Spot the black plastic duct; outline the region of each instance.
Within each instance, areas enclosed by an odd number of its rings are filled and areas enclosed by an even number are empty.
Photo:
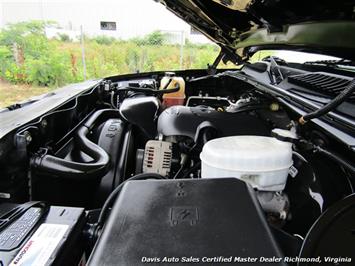
[[[100,178],[106,174],[109,168],[110,162],[110,157],[103,149],[88,139],[87,135],[98,121],[110,118],[120,117],[118,110],[108,109],[104,109],[96,112],[85,122],[83,126],[78,129],[75,138],[75,142],[78,148],[86,154],[93,158],[92,162],[87,163],[75,162],[71,161],[51,155],[45,154],[40,154],[34,155],[31,159],[31,165],[35,170],[52,174],[57,177],[72,179],[93,179]]]

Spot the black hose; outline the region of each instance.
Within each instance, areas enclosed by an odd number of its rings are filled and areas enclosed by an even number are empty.
[[[168,81],[162,89],[154,89],[138,87],[133,87],[129,86],[121,88],[118,88],[117,91],[128,91],[139,92],[149,94],[153,94],[151,95],[158,96],[164,94],[172,93],[176,92],[180,90],[180,85],[178,84],[175,85],[175,87],[168,89],[167,89],[170,84],[171,84],[172,80],[173,79],[169,79]]]
[[[336,97],[324,106],[321,108],[313,112],[307,114],[303,116],[299,119],[299,123],[301,124],[305,124],[307,122],[312,119],[317,118],[327,113],[335,108],[345,101],[355,90],[355,77],[348,85],[346,89],[345,89]]]
[[[189,169],[188,170],[188,171],[183,174],[182,178],[188,178],[188,175],[192,173],[198,169],[199,169],[201,165],[201,161],[200,161],[198,162],[194,165],[194,166]]]
[[[324,155],[331,159],[332,159],[340,164],[345,168],[351,172],[351,176],[354,180],[355,174],[355,167],[353,166],[348,162],[344,160],[332,152],[326,150],[318,146],[316,146],[315,149],[319,153]]]
[[[110,157],[102,148],[89,140],[86,136],[98,121],[100,118],[115,117],[119,117],[119,113],[118,110],[104,109],[96,112],[85,122],[83,126],[79,128],[74,139],[76,144],[81,150],[92,158],[93,158],[93,162],[86,163],[69,161],[52,155],[44,154],[40,154],[34,155],[31,159],[31,165],[34,169],[55,175],[55,176],[63,178],[81,180],[96,179],[101,177],[107,173],[110,163]]]
[[[162,90],[166,90],[172,81],[172,78],[170,78],[163,88],[162,89]]]
[[[173,179],[177,179],[183,170],[185,165],[183,163],[181,166],[174,176]]]
[[[143,174],[138,174],[130,178],[129,178],[123,182],[113,190],[106,200],[102,208],[98,219],[97,226],[97,227],[101,227],[104,223],[105,219],[106,219],[109,208],[113,203],[114,200],[116,199],[123,187],[126,183],[128,181],[136,180],[155,179],[165,179],[167,178],[163,176],[158,174],[152,173],[141,173]]]
[[[100,118],[104,118],[105,119],[117,117],[118,119],[120,116],[120,115],[118,111],[113,109],[103,109],[97,111],[87,119],[83,125],[85,127],[89,129],[90,130],[98,123]]]

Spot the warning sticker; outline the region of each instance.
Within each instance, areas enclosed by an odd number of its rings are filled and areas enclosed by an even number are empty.
[[[53,252],[56,248],[68,229],[69,225],[57,224],[51,224],[43,223],[37,230],[33,235],[22,248],[10,264],[10,266],[19,265],[23,266],[28,265],[34,265],[39,266],[46,265],[49,259]]]

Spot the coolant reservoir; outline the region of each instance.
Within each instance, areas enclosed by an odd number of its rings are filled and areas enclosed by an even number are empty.
[[[254,187],[262,191],[279,191],[283,190],[286,184],[289,168],[293,165],[292,156],[292,144],[287,142],[283,142],[271,137],[255,136],[234,136],[215,139],[210,141],[205,144],[200,155],[201,161],[201,174],[202,178],[234,177],[246,181]]]
[[[160,89],[164,89],[167,83],[171,80],[170,84],[169,85],[166,89],[170,89],[175,88],[178,84],[180,89],[176,92],[163,94],[163,104],[165,107],[169,107],[175,105],[183,105],[185,100],[185,82],[183,78],[174,76],[172,74],[168,74],[162,78],[161,81]]]

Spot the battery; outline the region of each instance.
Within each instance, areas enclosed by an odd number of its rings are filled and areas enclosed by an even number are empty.
[[[49,209],[38,222],[18,247],[10,250],[0,249],[0,266],[11,265],[34,265],[38,266],[47,265],[77,265],[83,256],[84,248],[82,237],[82,232],[85,222],[85,213],[83,208],[79,208],[58,206],[50,206]],[[11,230],[9,233],[11,238]],[[0,209],[3,207],[0,204]],[[17,222],[15,220],[13,224]]]

